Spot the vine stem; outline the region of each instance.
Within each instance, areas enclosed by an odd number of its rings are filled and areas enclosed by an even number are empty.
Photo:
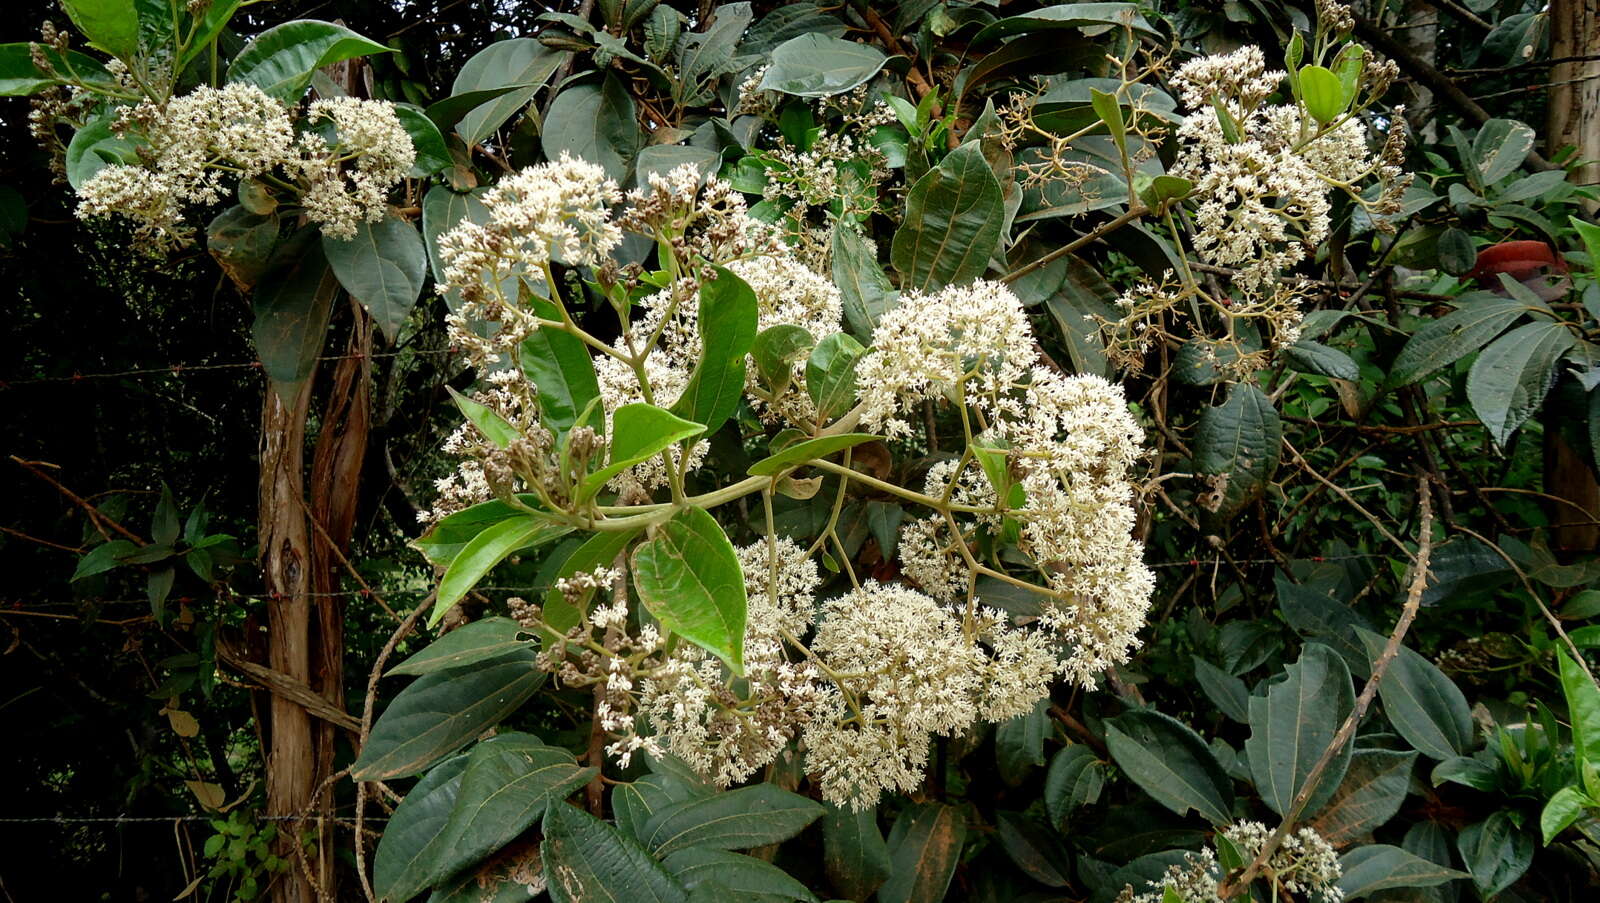
[[[1257,854],[1236,878],[1225,877],[1218,885],[1218,895],[1225,900],[1231,900],[1247,888],[1290,832],[1318,786],[1325,771],[1339,751],[1350,741],[1376,694],[1386,670],[1398,653],[1404,638],[1419,612],[1422,598],[1428,582],[1432,542],[1433,511],[1427,478],[1423,477],[1417,482],[1420,519],[1418,530],[1418,549],[1412,560],[1412,578],[1402,611],[1377,660],[1373,663],[1371,675],[1355,702],[1353,709],[1312,767],[1279,826],[1266,840]]]

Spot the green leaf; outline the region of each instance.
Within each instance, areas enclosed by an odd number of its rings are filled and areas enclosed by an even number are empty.
[[[466,625],[451,631],[389,670],[387,674],[422,675],[498,657],[530,645],[528,640],[521,638],[522,628],[516,621],[503,617],[493,616]]]
[[[1437,249],[1439,268],[1448,274],[1455,276],[1463,276],[1472,270],[1476,262],[1477,252],[1472,238],[1466,231],[1454,227],[1448,227],[1437,238]]]
[[[1578,233],[1582,240],[1589,255],[1592,270],[1597,280],[1600,280],[1600,226],[1586,221],[1576,216],[1572,216],[1568,219],[1571,225]]]
[[[243,0],[212,0],[196,18],[182,54],[175,69],[180,72],[187,68],[191,62],[210,51],[214,43],[242,4]]]
[[[574,427],[582,411],[600,395],[596,373],[586,345],[577,336],[561,330],[542,328],[531,333],[521,346],[520,362],[523,372],[538,389],[541,418],[559,437]],[[554,303],[537,297],[529,297],[527,301],[533,313],[544,319],[561,319]],[[603,430],[603,418],[597,421]]]
[[[171,546],[177,541],[181,529],[176,504],[169,486],[163,484],[160,499],[152,517],[151,537],[155,545]]]
[[[492,409],[466,396],[447,386],[447,390],[457,407],[472,425],[486,438],[502,450],[509,448],[511,444],[522,436],[518,430]]]
[[[454,163],[441,130],[425,113],[422,109],[414,105],[396,103],[394,107],[395,114],[410,137],[416,154],[412,167],[408,175],[412,178],[426,178],[451,167]]]
[[[68,145],[64,160],[68,181],[74,190],[78,191],[102,169],[116,161],[129,164],[136,163],[139,144],[132,139],[119,136],[112,128],[119,111],[112,110],[90,121],[76,131]]]
[[[118,58],[129,59],[139,51],[139,22],[134,3],[129,0],[62,0],[62,7],[78,30],[95,46]]]
[[[763,381],[775,394],[783,392],[793,379],[793,362],[806,357],[815,345],[815,338],[804,328],[791,324],[777,324],[761,331],[756,337],[751,347],[751,356]]]
[[[1046,299],[1046,308],[1059,330],[1074,371],[1083,374],[1106,375],[1110,370],[1097,317],[1114,320],[1119,317],[1114,304],[1118,294],[1092,265],[1075,255],[1068,255],[1064,260],[1064,273],[1059,284]]]
[[[511,38],[490,44],[463,64],[452,85],[451,96],[477,95],[481,92],[510,89],[473,107],[455,122],[455,130],[469,147],[483,141],[526,105],[570,55],[545,46],[534,38]]]
[[[875,807],[858,810],[827,805],[822,821],[824,870],[831,886],[841,896],[853,900],[865,900],[882,885],[892,870],[889,850],[878,825]]]
[[[1396,358],[1387,379],[1387,386],[1396,387],[1412,384],[1442,367],[1477,350],[1527,312],[1528,308],[1518,301],[1484,292],[1473,292],[1458,298],[1458,309],[1417,329]]]
[[[1516,171],[1522,164],[1533,147],[1536,137],[1534,129],[1518,121],[1506,119],[1491,119],[1482,126],[1474,137],[1471,152],[1485,186],[1492,185]]]
[[[1594,805],[1574,784],[1559,789],[1546,803],[1541,811],[1540,824],[1543,843],[1546,847],[1563,831],[1584,815],[1585,811]]]
[[[580,766],[568,750],[544,745],[538,738],[528,734],[507,733],[478,744],[470,753],[457,798],[442,836],[438,857],[431,865],[431,876],[436,882],[478,862],[511,841],[544,815],[547,807],[559,805],[566,796],[589,781],[597,770]]]
[[[1242,382],[1232,385],[1223,404],[1206,408],[1201,414],[1194,443],[1195,464],[1199,473],[1226,480],[1217,500],[1216,514],[1223,518],[1230,517],[1262,493],[1276,470],[1280,459],[1281,422],[1269,398],[1253,383]]]
[[[681,636],[722,659],[736,675],[742,675],[747,602],[743,573],[736,554],[715,518],[699,507],[686,507],[657,529],[652,539],[639,545],[632,555],[635,583],[645,608],[660,621],[664,629]]]
[[[267,271],[277,244],[280,222],[276,215],[261,216],[251,213],[242,206],[236,205],[224,210],[210,221],[206,231],[206,248],[227,276],[243,291],[250,291]]]
[[[436,523],[422,537],[410,543],[425,555],[432,564],[446,567],[466,545],[486,528],[511,518],[525,515],[527,511],[514,507],[502,499],[492,499],[451,514]],[[517,497],[525,504],[536,506],[540,503],[536,496],[525,494]]]
[[[759,314],[756,296],[748,284],[731,271],[718,266],[714,280],[701,284],[699,296],[699,323],[702,339],[701,356],[682,393],[671,409],[674,413],[704,425],[708,434],[717,431],[736,410],[745,385],[746,357],[755,341]]]
[[[60,77],[43,73],[34,64],[29,42],[0,43],[0,96],[19,96],[33,94],[43,89],[64,83]],[[87,85],[108,86],[115,82],[99,61],[85,54],[75,51],[62,52],[46,45],[42,51],[56,73],[72,74]]]
[[[1335,60],[1333,67],[1339,79],[1344,100],[1347,107],[1357,99],[1361,76],[1364,69],[1365,50],[1361,44],[1352,42],[1344,45],[1340,50]]]
[[[643,143],[636,120],[634,102],[622,82],[614,75],[608,74],[598,83],[569,84],[558,93],[546,117],[541,138],[546,158],[554,160],[564,151],[602,167],[610,178],[621,184],[627,181],[635,156]]]
[[[1302,99],[1308,112],[1322,124],[1330,123],[1344,113],[1348,105],[1339,77],[1329,69],[1315,64],[1300,69],[1298,75]]]
[[[653,773],[641,776],[637,780],[613,785],[611,804],[618,828],[635,841],[642,840],[644,827],[655,814],[674,804],[693,798],[709,796],[712,791],[669,774]]]
[[[1354,848],[1339,858],[1342,874],[1337,884],[1346,899],[1356,899],[1381,890],[1393,888],[1423,888],[1436,886],[1457,878],[1466,877],[1465,873],[1435,863],[1415,855],[1399,847],[1383,844],[1372,844]]]
[[[1127,150],[1127,131],[1121,104],[1117,95],[1094,88],[1090,88],[1090,104],[1095,113],[1107,127],[1111,138],[1121,155],[1126,156]]]
[[[1498,810],[1484,820],[1462,830],[1457,840],[1458,850],[1481,897],[1489,899],[1509,887],[1525,874],[1531,864],[1535,848],[1535,838],[1520,826],[1521,814],[1512,810]]]
[[[399,332],[421,295],[428,263],[425,245],[416,227],[392,213],[376,223],[357,223],[355,236],[348,241],[322,234],[321,245],[329,265],[346,291],[362,305],[391,344],[397,341]]]
[[[1311,340],[1303,338],[1283,350],[1284,358],[1297,371],[1354,382],[1360,381],[1360,367],[1344,352]]]
[[[1468,753],[1475,745],[1474,730],[1469,707],[1460,689],[1429,660],[1405,646],[1401,646],[1379,685],[1379,694],[1386,714],[1398,733],[1415,748],[1430,758],[1442,760]],[[1357,628],[1357,633],[1364,644],[1370,661],[1375,662],[1386,644],[1386,638],[1375,633]]]
[[[1105,722],[1107,746],[1114,761],[1136,784],[1158,802],[1181,816],[1193,809],[1214,824],[1230,824],[1234,797],[1232,783],[1205,742],[1190,728],[1170,717],[1151,710],[1135,710]]]
[[[545,675],[534,667],[535,651],[528,645],[500,657],[431,673],[418,679],[399,694],[379,718],[351,771],[354,780],[381,780],[419,773],[438,760],[462,747],[519,708],[542,683]]]
[[[1196,655],[1193,660],[1196,680],[1205,694],[1223,715],[1239,723],[1249,723],[1248,709],[1249,691],[1241,679],[1226,672]]]
[[[1069,884],[1071,855],[1055,834],[1033,819],[1018,812],[1000,811],[996,813],[996,832],[1002,848],[1013,863],[1030,878],[1049,887],[1062,888]]]
[[[364,37],[340,25],[312,19],[298,19],[272,27],[256,36],[242,49],[229,66],[227,82],[255,85],[271,96],[286,103],[297,102],[310,84],[313,72],[334,63],[375,53],[391,52],[391,48]]]
[[[836,223],[831,241],[833,280],[839,288],[846,321],[852,334],[864,340],[869,340],[881,317],[893,304],[895,295],[891,283],[876,259],[876,253],[869,240],[845,223]]]
[[[697,797],[668,806],[652,816],[642,829],[643,845],[659,857],[692,847],[726,850],[747,849],[781,842],[794,836],[821,816],[825,810],[821,804],[768,783],[753,785],[704,797]]]
[[[1095,803],[1099,798],[1106,776],[1106,763],[1099,759],[1089,747],[1083,744],[1070,744],[1059,750],[1053,758],[1047,772],[1043,790],[1043,800],[1052,824],[1059,830],[1066,831],[1072,811],[1079,807]]]
[[[817,409],[819,423],[829,422],[847,412],[854,406],[857,397],[856,368],[867,349],[846,333],[836,333],[821,340],[813,350],[808,360],[806,368],[807,390]]]
[[[769,63],[758,90],[781,92],[802,97],[821,97],[844,93],[868,81],[882,69],[889,57],[871,43],[859,43],[820,33],[808,33],[794,37],[772,50]]]
[[[613,415],[609,465],[585,478],[577,494],[579,502],[591,498],[615,475],[663,451],[676,443],[705,432],[705,426],[681,418],[666,410],[642,402],[621,406]]]
[[[552,579],[552,584],[545,594],[544,621],[557,634],[546,639],[559,641],[560,637],[578,625],[583,613],[569,603],[554,582],[581,572],[592,571],[601,566],[610,566],[637,535],[638,530],[596,532],[574,551],[562,565]]]
[[[939,165],[920,177],[908,192],[905,216],[891,243],[891,262],[902,277],[902,289],[930,292],[947,285],[969,282],[982,274],[1000,241],[1005,219],[1005,206],[1001,187],[977,142],[952,150]]]
[[[1379,828],[1397,813],[1407,794],[1411,775],[1418,754],[1414,751],[1363,749],[1354,751],[1343,779],[1311,826],[1335,847],[1351,843]]]
[[[1048,712],[1050,701],[1046,698],[1040,700],[1029,712],[998,724],[995,733],[996,757],[1002,779],[1014,786],[1021,784],[1033,767],[1045,765],[1044,740],[1049,730],[1050,721]]]
[[[373,862],[373,889],[379,899],[406,901],[425,890],[429,884],[430,866],[437,859],[443,838],[442,832],[448,821],[460,788],[468,757],[461,755],[447,760],[434,767],[407,793],[391,817],[380,838]]]
[[[1567,704],[1573,739],[1574,754],[1579,760],[1593,764],[1600,764],[1600,690],[1587,672],[1564,651],[1558,650],[1560,678]]]
[[[640,150],[637,157],[635,178],[639,184],[648,184],[649,175],[657,174],[665,176],[680,165],[694,164],[702,182],[708,177],[716,175],[721,163],[721,154],[713,148],[678,145],[650,145]]]
[[[967,830],[967,817],[961,809],[938,802],[925,802],[905,808],[896,820],[888,839],[891,868],[889,877],[879,888],[876,899],[881,903],[936,903],[944,898],[959,861]]]
[[[1140,201],[1153,211],[1161,212],[1166,210],[1172,202],[1186,198],[1194,191],[1194,183],[1186,178],[1162,174],[1154,177],[1149,184],[1139,192]]]
[[[701,847],[676,850],[663,860],[666,867],[690,892],[709,882],[716,882],[722,893],[735,895],[719,897],[730,901],[817,901],[816,897],[803,884],[776,866],[753,856]]]
[[[1554,381],[1556,363],[1574,344],[1574,335],[1563,323],[1543,321],[1523,325],[1492,343],[1478,357],[1468,374],[1467,394],[1474,411],[1497,444],[1504,446],[1513,434],[1540,406]]]
[[[541,848],[545,877],[553,903],[594,903],[599,900],[614,903],[688,903],[688,891],[637,843],[604,822],[575,807],[562,802],[551,804],[544,820],[544,836]]]
[[[1354,691],[1346,663],[1330,648],[1320,644],[1306,644],[1298,662],[1286,668],[1287,678],[1269,688],[1265,696],[1252,696],[1249,703],[1251,733],[1245,745],[1253,780],[1264,802],[1280,815],[1287,814],[1324,750],[1328,748],[1354,704]],[[1326,767],[1301,813],[1306,816],[1314,815],[1338,787],[1351,758],[1352,745],[1348,740]]]
[[[427,624],[431,628],[492,569],[518,551],[552,541],[571,531],[571,526],[552,523],[544,518],[523,514],[494,524],[486,528],[466,544],[451,561],[441,578],[436,601]]]
[[[121,564],[123,558],[139,550],[139,546],[129,540],[119,539],[109,541],[96,546],[79,560],[70,581],[75,581],[111,570]]]
[[[848,433],[801,441],[786,447],[781,451],[752,465],[747,472],[750,476],[775,476],[790,468],[831,455],[841,450],[879,439],[874,434]]]
[[[739,40],[754,17],[748,2],[719,3],[712,23],[701,32],[683,35],[678,44],[679,83],[676,87],[681,106],[694,106],[711,100],[720,77],[733,72],[743,61],[735,55]]]
[[[1292,628],[1304,637],[1323,642],[1340,654],[1352,673],[1367,674],[1369,665],[1364,647],[1356,635],[1356,628],[1370,629],[1370,622],[1350,606],[1310,587],[1295,584],[1282,577],[1275,577],[1274,582],[1279,602],[1279,611]]]
[[[1103,34],[1113,29],[1129,28],[1152,35],[1158,34],[1139,12],[1137,4],[1122,2],[1092,2],[1050,5],[1034,11],[1001,19],[985,26],[973,37],[973,44],[978,45],[1016,33],[1035,33],[1053,30],[1076,29],[1090,36]]]
[[[253,296],[252,338],[265,372],[275,383],[290,386],[300,383],[312,373],[322,349],[338,285],[337,279],[326,261],[319,245],[312,243],[306,245],[302,254],[264,276]]]

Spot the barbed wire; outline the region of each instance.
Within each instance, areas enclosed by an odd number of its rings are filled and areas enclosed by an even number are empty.
[[[200,822],[210,822],[220,819],[218,815],[146,816],[119,815],[115,816],[46,816],[24,817],[0,817],[0,824],[57,824],[61,825],[84,824],[134,824]],[[316,822],[317,816],[279,815],[256,815],[253,820],[260,821],[283,822],[303,821]],[[366,816],[365,821],[386,821],[391,820],[386,816]]]
[[[31,386],[71,384],[118,379],[157,377],[175,377],[195,373],[222,372],[238,370],[261,371],[264,365],[258,360],[214,363],[175,363],[166,365],[87,373],[77,372],[63,376],[0,378],[0,391]],[[435,357],[457,354],[450,349],[402,349],[393,351],[318,356],[319,362],[367,359],[386,359],[407,356]]]

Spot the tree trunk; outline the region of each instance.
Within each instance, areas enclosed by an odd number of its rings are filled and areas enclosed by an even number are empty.
[[[1554,0],[1550,5],[1551,59],[1580,58],[1573,62],[1559,63],[1551,68],[1548,99],[1546,156],[1553,156],[1564,147],[1574,146],[1576,160],[1600,161],[1600,60],[1582,58],[1600,54],[1600,0]],[[1552,546],[1568,554],[1590,552],[1600,545],[1600,528],[1591,522],[1600,510],[1600,487],[1590,466],[1571,439],[1550,423],[1545,432],[1545,492],[1572,504],[1556,502],[1548,506],[1553,525]],[[1574,170],[1572,180],[1580,184],[1600,183],[1600,163],[1590,162]]]

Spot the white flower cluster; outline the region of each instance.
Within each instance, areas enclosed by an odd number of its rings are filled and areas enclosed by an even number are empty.
[[[1093,375],[1062,376],[1042,365],[1021,302],[999,283],[981,282],[932,295],[908,294],[882,318],[871,349],[858,367],[866,427],[894,436],[910,433],[903,413],[923,400],[944,399],[960,404],[972,431],[1005,456],[1008,473],[1022,488],[1023,502],[1005,513],[1020,523],[1019,549],[1032,558],[1051,597],[1040,615],[1071,647],[1060,668],[1067,678],[1092,687],[1098,673],[1129,658],[1155,583],[1132,533],[1135,519],[1130,472],[1141,451],[1142,433],[1119,387]],[[950,599],[969,587],[973,575],[963,547],[968,539],[954,536],[947,523],[921,521],[908,525],[901,539],[909,575],[938,597]],[[942,470],[930,475],[928,494],[977,508],[995,503],[993,487],[986,496],[976,490],[976,462],[968,461],[960,473]],[[994,515],[973,519],[973,529],[995,529]]]
[[[151,244],[186,244],[193,236],[183,218],[189,205],[211,206],[222,200],[235,180],[257,178],[279,171],[294,184],[306,215],[332,237],[351,238],[357,222],[381,219],[389,192],[407,174],[416,154],[410,138],[388,102],[342,98],[311,103],[298,141],[290,109],[254,86],[236,83],[220,88],[205,86],[163,103],[148,100],[124,110],[114,128],[121,136],[140,139],[141,163],[107,165],[80,188],[79,218],[121,214],[136,222],[140,238]],[[330,136],[319,134],[324,119],[331,123]]]
[[[1278,898],[1285,891],[1311,903],[1341,903],[1345,896],[1336,884],[1343,873],[1336,852],[1328,841],[1311,828],[1303,828],[1286,838],[1261,869],[1261,878],[1273,883],[1273,896]],[[1171,865],[1161,880],[1149,882],[1151,890],[1136,894],[1132,887],[1125,887],[1117,903],[1163,903],[1169,890],[1185,903],[1226,903],[1217,893],[1222,874],[1215,853],[1209,848],[1203,848],[1196,853],[1185,854],[1185,865]],[[1229,826],[1222,831],[1246,861],[1253,861],[1272,832],[1260,822],[1246,821]]]

